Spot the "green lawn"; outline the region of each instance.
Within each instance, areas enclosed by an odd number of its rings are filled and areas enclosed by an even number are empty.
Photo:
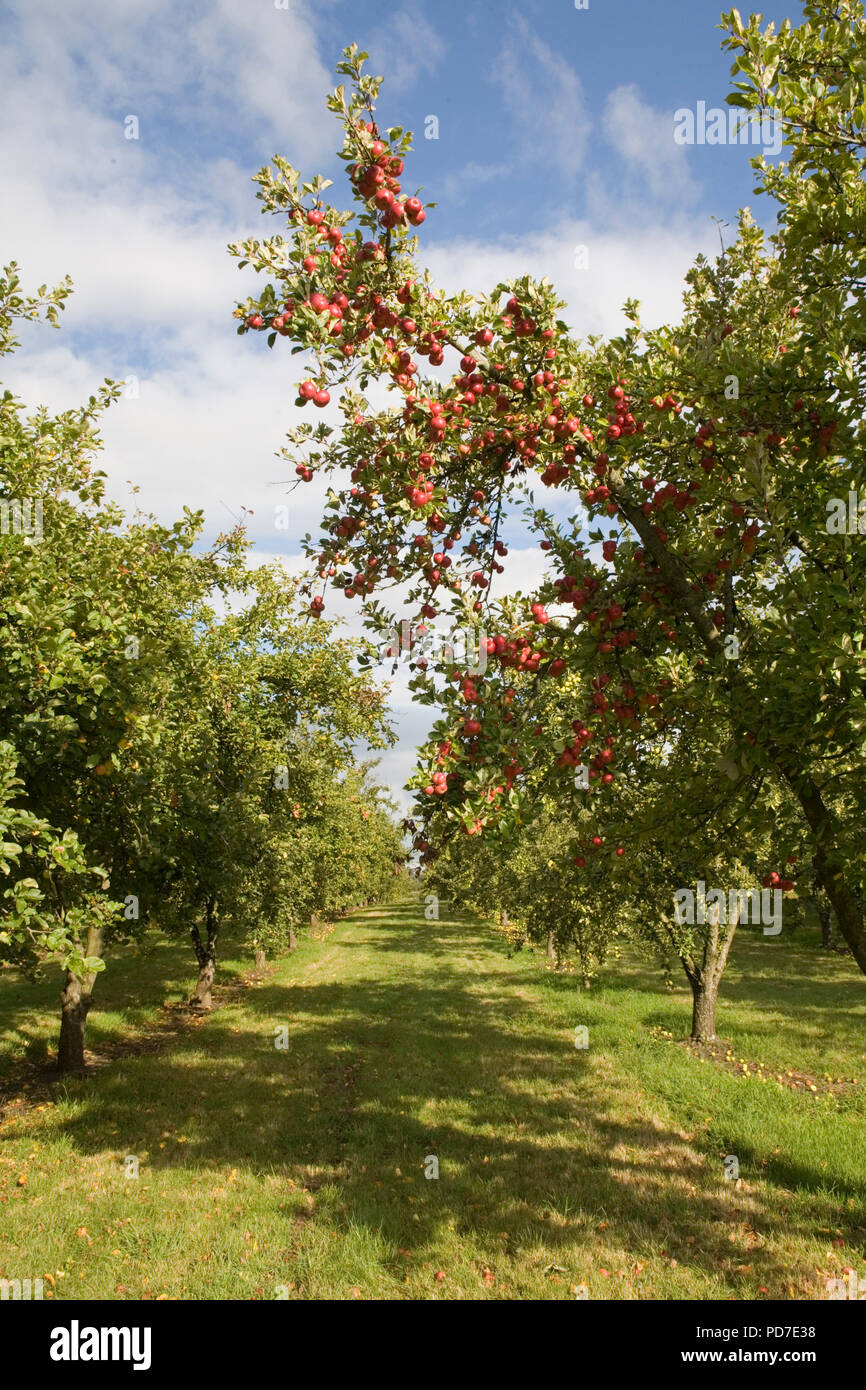
[[[113,1057],[85,1081],[35,1091],[6,1109],[0,1129],[0,1272],[6,1278],[54,1278],[57,1297],[128,1298],[313,1298],[573,1298],[582,1285],[590,1298],[820,1298],[846,1265],[866,1276],[866,983],[849,960],[821,954],[807,931],[794,943],[745,936],[735,944],[718,1023],[736,1062],[759,1063],[783,1084],[693,1056],[679,1041],[689,1029],[687,994],[629,955],[610,965],[595,988],[584,993],[574,975],[547,972],[540,952],[515,954],[493,930],[473,920],[427,922],[415,902],[362,913],[278,964],[264,980],[243,988],[239,958],[220,967],[234,982],[218,1011],[201,1023],[159,1012],[163,1000],[184,998],[191,983],[189,951],[165,941],[145,960],[123,952],[98,982],[102,1012],[93,1012],[88,1041],[97,1051],[150,1035],[148,1050]],[[56,982],[37,987],[0,976],[0,1065],[43,1058],[55,1029]],[[739,1157],[740,1183],[725,1181],[722,1158]],[[574,1048],[574,1028],[589,1028],[589,1049]],[[438,1157],[439,1179],[424,1178],[427,1155]],[[125,1177],[126,1155],[139,1159],[139,1178]],[[288,1050],[275,1048],[275,1029],[288,1028]],[[819,1091],[790,1088],[789,1070]],[[155,1028],[174,1028],[156,1045]]]

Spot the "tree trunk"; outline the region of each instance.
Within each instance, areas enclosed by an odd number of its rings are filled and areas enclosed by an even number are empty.
[[[588,991],[591,986],[591,956],[584,952],[583,932],[572,927],[571,932],[573,942],[577,950],[583,988]]]
[[[551,929],[548,933],[547,942],[547,958],[551,963],[555,965],[557,959],[555,945],[555,934]]]
[[[199,972],[194,992],[189,1001],[189,1006],[205,1011],[209,1011],[213,1008],[212,991],[215,975],[215,961],[214,957],[205,952],[205,959],[199,964]]]
[[[292,952],[296,950],[297,946],[297,939],[294,927],[290,927],[289,936],[289,951]]]
[[[213,1008],[212,991],[215,975],[216,953],[216,943],[219,926],[215,908],[215,901],[213,897],[207,900],[206,909],[207,943],[203,946],[200,933],[197,923],[190,929],[199,970],[195,991],[189,1001],[190,1007],[206,1011]]]
[[[833,819],[817,786],[809,776],[795,774],[782,766],[783,775],[800,803],[807,821],[816,838],[816,845],[813,861],[814,872],[834,911],[839,929],[862,972],[866,975],[866,927],[861,903],[845,878],[844,863],[836,847],[837,835]]]
[[[827,903],[822,894],[818,901],[818,910],[821,932],[822,949],[832,950],[833,946],[833,938],[831,912]]]
[[[704,1043],[714,1041],[716,1037],[716,1016],[719,986],[739,920],[722,924],[719,919],[719,908],[709,909],[705,930],[702,958],[699,965],[690,957],[680,957],[693,994],[692,1028],[691,1035],[692,1041]]]
[[[255,953],[255,966],[256,970],[261,971],[265,969],[266,963],[266,953],[264,949],[258,948]]]
[[[712,979],[705,981],[701,972],[698,977],[690,981],[693,997],[692,1025],[691,1036],[692,1040],[698,1042],[708,1042],[716,1039],[716,1016],[718,993],[718,979]]]
[[[832,938],[832,914],[826,895],[823,891],[813,862],[812,887],[812,904],[814,905],[820,929],[822,949],[831,950],[833,945]]]
[[[93,1000],[93,988],[96,972],[89,972],[78,978],[72,971],[66,971],[65,986],[61,993],[61,1022],[57,1061],[60,1074],[83,1075],[85,1069],[84,1048],[85,1025]],[[85,951],[86,956],[100,955],[102,948],[102,930],[91,926],[88,932]]]

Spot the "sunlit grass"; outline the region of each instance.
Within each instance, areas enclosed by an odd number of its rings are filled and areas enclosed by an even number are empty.
[[[866,984],[850,961],[820,954],[811,935],[785,947],[743,935],[723,983],[719,1027],[735,1057],[780,1069],[859,1079],[838,1094],[801,1092],[697,1058],[678,1042],[689,1031],[686,990],[667,991],[658,972],[629,955],[586,993],[572,976],[547,972],[540,951],[508,957],[506,943],[473,921],[426,923],[415,903],[346,920],[322,942],[310,942],[210,1017],[168,1036],[162,1049],[119,1057],[82,1082],[70,1082],[5,1113],[0,1156],[0,1271],[6,1278],[52,1276],[60,1298],[572,1298],[584,1285],[590,1298],[818,1298],[847,1264],[866,1274],[866,1148],[863,1091]],[[88,1041],[96,1050],[159,1023],[161,1002],[188,994],[192,965],[181,946],[166,942],[145,962],[125,952],[98,983],[107,1012],[94,1012]],[[1,978],[0,1031],[6,1068],[54,1043],[56,991]],[[723,1156],[738,1156],[740,1183],[724,1180]],[[573,1047],[578,1022],[589,1027],[589,1050]],[[235,978],[250,962],[226,961],[222,974]],[[429,1156],[439,1159],[439,1179],[424,1178]],[[274,1046],[280,1026],[288,1027],[288,1050]],[[138,1160],[138,1178],[125,1176],[129,1158]]]

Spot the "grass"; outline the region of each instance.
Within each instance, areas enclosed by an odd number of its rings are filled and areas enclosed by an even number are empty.
[[[849,1266],[866,1275],[866,1128],[864,1124],[866,983],[849,960],[821,954],[807,931],[794,944],[746,935],[736,943],[723,991],[718,1029],[732,1045],[730,1062],[702,1059],[676,1041],[689,1029],[686,992],[666,989],[659,973],[626,955],[587,993],[572,975],[547,972],[540,952],[509,955],[504,939],[474,920],[427,922],[415,902],[362,913],[278,963],[265,978],[241,987],[242,960],[220,963],[234,984],[212,1017],[178,1026],[159,1046],[118,1056],[86,1079],[36,1091],[6,1108],[0,1131],[0,1273],[7,1278],[50,1277],[57,1298],[499,1298],[699,1299],[826,1298],[826,1281]],[[105,1011],[93,1014],[88,1042],[107,1051],[157,1028],[162,1000],[188,994],[191,962],[179,946],[163,941],[145,961],[123,952],[98,983]],[[40,1060],[54,1034],[56,991],[0,976],[0,1078],[23,1053]],[[740,1182],[724,1180],[723,1156],[739,1158]],[[589,1027],[589,1049],[573,1046],[577,1023]],[[439,1179],[424,1178],[428,1155],[439,1159]],[[791,1089],[790,1069],[819,1090]],[[139,1177],[125,1177],[126,1156],[138,1158]],[[753,1075],[756,1061],[783,1082]]]

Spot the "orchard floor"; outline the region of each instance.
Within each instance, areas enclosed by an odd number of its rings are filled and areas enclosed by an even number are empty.
[[[108,1059],[84,1081],[34,1087],[4,1105],[0,1131],[0,1276],[39,1278],[57,1299],[489,1298],[696,1299],[825,1298],[827,1281],[849,1267],[866,1276],[866,983],[849,960],[821,954],[809,933],[796,942],[745,936],[735,944],[718,1023],[733,1056],[704,1061],[679,1042],[688,1031],[688,999],[633,957],[612,964],[589,993],[569,974],[548,972],[539,951],[514,954],[496,932],[473,920],[428,922],[414,902],[362,913],[278,963],[246,989],[240,983],[243,961],[227,962],[234,986],[206,1020],[159,1027],[159,1003],[188,989],[186,955],[166,941],[143,963],[123,953],[98,982],[106,1013],[94,1012],[89,1037]],[[39,988],[0,975],[0,1060],[27,1053],[40,1066],[53,1029],[56,983]],[[740,1180],[725,1180],[724,1156],[737,1156]],[[576,1026],[587,1026],[589,1048],[575,1048]]]

